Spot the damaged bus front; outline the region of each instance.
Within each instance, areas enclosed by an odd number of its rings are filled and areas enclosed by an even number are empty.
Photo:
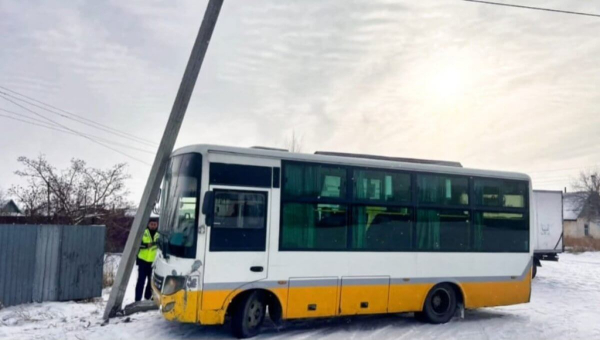
[[[164,178],[161,196],[159,231],[159,251],[155,262],[152,283],[155,301],[166,319],[184,322],[198,322],[198,313],[201,296],[201,282],[202,256],[204,252],[203,242],[198,242],[199,208],[199,201],[202,185],[202,154],[197,153],[174,154],[170,161]]]

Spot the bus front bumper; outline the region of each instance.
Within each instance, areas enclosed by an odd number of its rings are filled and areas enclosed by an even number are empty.
[[[187,289],[183,289],[171,295],[163,295],[156,285],[153,279],[151,284],[154,300],[164,318],[170,321],[175,321],[185,323],[198,323],[204,325],[219,325],[224,323],[225,319],[225,310],[201,310],[201,302],[202,290],[192,291]]]

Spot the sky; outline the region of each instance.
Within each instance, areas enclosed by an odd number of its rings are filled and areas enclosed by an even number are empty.
[[[600,165],[600,39],[600,18],[495,6],[455,0],[392,1],[386,0],[314,0],[292,1],[260,0],[226,0],[223,7],[175,147],[203,143],[237,146],[285,147],[293,133],[302,139],[302,152],[332,151],[459,161],[466,167],[524,172],[532,175],[534,188],[560,190],[569,186],[579,171]],[[72,158],[84,159],[90,166],[104,168],[123,161],[129,164],[131,199],[138,202],[159,142],[207,3],[199,0],[0,1],[0,116],[0,168],[0,189],[21,182],[14,172],[19,169],[17,157],[43,155],[58,168],[66,167]],[[147,141],[140,143],[87,126],[7,97],[7,89]],[[600,14],[600,2],[568,0],[517,0],[501,2]],[[61,132],[7,118],[52,119],[76,134]],[[110,149],[79,136],[79,132],[103,138]]]

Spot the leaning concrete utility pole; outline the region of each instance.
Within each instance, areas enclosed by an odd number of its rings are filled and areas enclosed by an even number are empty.
[[[162,178],[165,172],[169,157],[172,152],[200,70],[224,0],[209,0],[205,13],[177,94],[160,144],[135,217],[132,225],[120,263],[117,274],[104,314],[105,320],[116,315],[121,308],[126,289],[137,255],[141,240],[158,193]]]

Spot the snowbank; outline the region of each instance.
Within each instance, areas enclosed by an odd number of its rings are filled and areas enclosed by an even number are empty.
[[[329,339],[333,340],[354,338],[391,339],[527,339],[600,339],[600,252],[577,254],[562,254],[559,263],[543,262],[533,285],[532,300],[530,304],[467,311],[465,319],[456,319],[446,325],[431,325],[418,323],[409,315],[389,315],[288,322],[279,329],[267,324],[263,333],[256,339]],[[101,318],[109,291],[107,288],[102,299],[94,302],[80,303],[71,302],[61,303],[55,302],[17,306],[0,310],[0,339],[145,339],[231,339],[228,327],[207,327],[166,322],[156,311],[134,315],[129,318],[115,318],[107,326],[101,326]],[[133,301],[133,288],[136,276],[134,272],[126,296],[126,303]]]

